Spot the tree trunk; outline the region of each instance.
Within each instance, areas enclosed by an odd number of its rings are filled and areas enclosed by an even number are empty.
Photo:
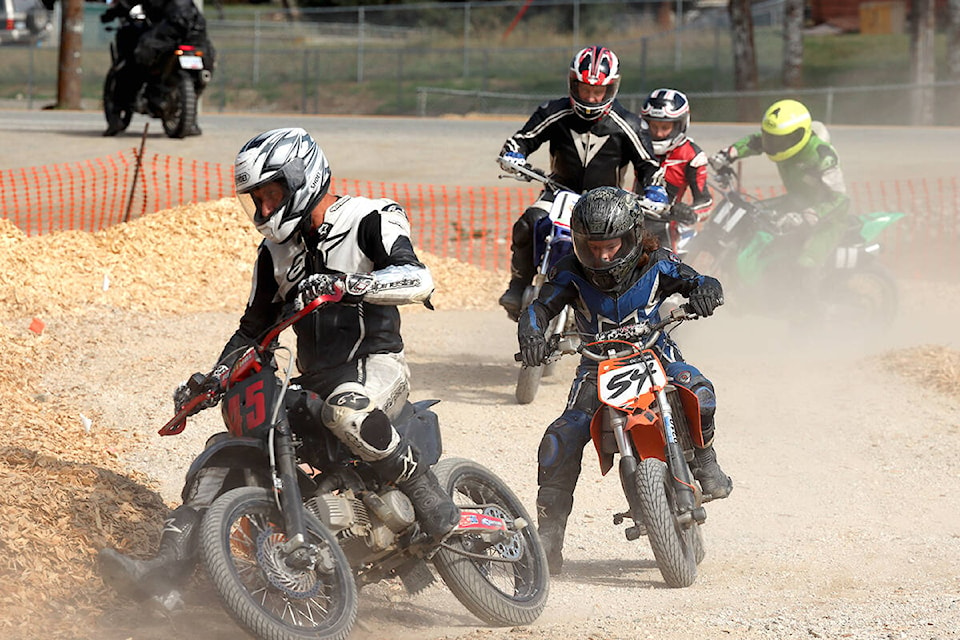
[[[755,91],[758,86],[758,78],[756,56],[753,35],[753,27],[750,0],[729,0],[728,8],[731,24],[731,35],[734,60],[734,74],[735,90],[740,91]],[[756,98],[752,96],[745,96],[737,99],[737,116],[740,121],[756,120],[758,116],[758,110],[756,106]]]
[[[300,22],[302,17],[299,5],[296,0],[281,0],[281,3],[285,10],[285,14],[288,21],[295,22]]]
[[[785,0],[784,13],[783,35],[784,39],[783,58],[783,85],[788,88],[798,88],[802,85],[803,45],[804,0]]]
[[[947,54],[947,66],[950,79],[954,81],[960,81],[960,0],[948,0]]]
[[[58,88],[56,108],[61,109],[74,109],[78,110],[82,108],[81,93],[81,60],[83,25],[83,13],[84,5],[83,0],[63,0],[61,8],[61,28],[58,55]]]
[[[912,124],[926,126],[932,125],[934,121],[934,90],[931,86],[935,79],[935,53],[934,46],[935,24],[935,0],[913,0],[911,20],[912,36],[912,82],[917,85],[913,90],[912,101]]]

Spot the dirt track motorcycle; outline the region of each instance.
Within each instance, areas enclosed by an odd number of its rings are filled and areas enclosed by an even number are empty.
[[[601,403],[590,424],[591,437],[598,454],[601,472],[605,476],[613,466],[615,454],[619,456],[619,476],[628,507],[626,511],[614,514],[613,525],[620,526],[628,519],[633,523],[625,529],[626,538],[633,541],[646,534],[664,582],[671,587],[685,587],[693,584],[705,551],[700,525],[707,519],[704,506],[712,497],[704,493],[693,476],[694,446],[704,446],[700,419],[699,402],[695,393],[673,382],[668,376],[655,345],[667,328],[697,317],[684,305],[675,309],[660,322],[643,322],[612,329],[597,335],[594,342],[581,345],[579,352],[585,357],[598,363],[598,396]]]
[[[416,594],[435,580],[429,562],[461,603],[485,623],[498,627],[531,624],[544,609],[548,592],[548,569],[540,539],[519,499],[503,481],[485,466],[463,458],[440,459],[442,447],[438,418],[430,408],[434,400],[406,404],[395,427],[414,444],[461,509],[460,522],[442,543],[422,533],[409,498],[392,484],[381,482],[371,467],[353,454],[328,431],[287,415],[285,401],[294,361],[289,349],[278,344],[279,333],[319,307],[339,300],[343,292],[319,297],[272,328],[257,346],[249,348],[227,372],[224,367],[191,376],[189,398],[159,433],[172,436],[184,430],[187,416],[219,403],[227,432],[215,435],[188,470],[185,497],[204,468],[227,469],[221,490],[202,518],[199,535],[200,558],[227,612],[255,637],[272,640],[342,640],[349,635],[357,617],[357,587],[398,577],[409,593]],[[286,366],[277,365],[286,351]]]
[[[128,127],[134,113],[144,114],[161,120],[164,132],[169,138],[182,138],[200,133],[197,123],[197,101],[212,78],[213,68],[212,52],[193,44],[180,44],[171,52],[163,56],[144,78],[143,72],[127,73],[138,38],[148,26],[147,18],[137,4],[128,15],[120,17],[120,26],[116,28],[116,37],[110,46],[111,66],[106,75],[103,92],[103,108],[110,135],[123,131]]]
[[[540,182],[553,191],[555,196],[547,215],[538,220],[533,231],[533,259],[536,269],[534,277],[523,293],[521,305],[521,313],[537,298],[551,268],[562,258],[572,252],[572,240],[570,228],[571,212],[580,196],[546,175],[544,171],[525,165],[519,166],[505,162],[502,158],[498,158],[501,168],[507,173],[500,177],[512,177],[519,180]],[[529,404],[535,399],[542,377],[551,375],[563,352],[575,350],[576,344],[564,344],[557,341],[550,344],[550,356],[543,365],[531,367],[521,365],[515,393],[518,404]],[[571,336],[574,325],[573,310],[566,306],[550,323],[546,331],[547,336],[560,335]]]
[[[758,310],[775,308],[789,311],[797,309],[797,288],[785,285],[796,280],[798,256],[811,229],[795,216],[775,211],[766,203],[742,191],[735,169],[728,167],[716,173],[716,181],[711,185],[719,196],[717,204],[700,232],[688,242],[685,260],[700,272],[716,276],[723,282],[728,302],[739,302],[743,308]],[[895,318],[898,306],[898,289],[895,280],[879,261],[880,242],[878,238],[887,227],[906,215],[898,212],[875,212],[850,217],[851,225],[828,260],[818,271],[814,300],[800,301],[805,308],[813,310],[825,327],[835,320],[845,324],[885,326]]]

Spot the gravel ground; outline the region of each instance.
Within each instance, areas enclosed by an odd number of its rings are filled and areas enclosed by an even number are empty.
[[[935,342],[958,349],[952,318],[960,317],[958,288],[907,287],[907,308],[924,309],[935,292],[942,305],[945,291],[953,292],[945,321],[907,314],[884,342],[844,344],[787,339],[776,325],[724,309],[711,319],[680,328],[685,354],[716,382],[719,398],[717,451],[737,486],[729,499],[709,504],[704,534],[708,550],[695,585],[681,590],[664,586],[645,538],[629,543],[610,519],[624,504],[615,474],[602,477],[589,446],[567,537],[565,573],[552,580],[548,607],[534,626],[512,629],[485,629],[439,584],[412,598],[390,583],[364,589],[356,638],[746,638],[960,639],[960,517],[953,502],[960,471],[960,401],[902,379],[878,357],[893,347]],[[218,429],[215,412],[202,413],[180,437],[162,439],[153,435],[169,410],[169,392],[188,371],[205,368],[235,325],[235,314],[211,313],[169,317],[116,313],[93,322],[52,322],[47,329],[76,345],[76,353],[48,383],[53,394],[69,394],[107,425],[124,426],[146,442],[126,463],[157,481],[164,498],[175,503],[185,468],[208,434]],[[518,407],[512,398],[516,378],[514,326],[496,310],[405,312],[404,321],[416,399],[437,397],[447,456],[471,457],[493,468],[532,509],[535,495],[535,452],[542,430],[562,408],[574,362],[568,360],[545,382],[534,404]],[[199,577],[188,594],[189,607],[171,617],[150,615],[122,598],[96,622],[96,638],[233,638],[237,632]]]

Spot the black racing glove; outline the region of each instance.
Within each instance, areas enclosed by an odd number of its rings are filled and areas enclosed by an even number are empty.
[[[193,415],[204,409],[214,406],[218,403],[224,389],[224,384],[230,369],[225,365],[218,365],[209,376],[203,374],[199,372],[195,373],[186,381],[180,384],[174,392],[173,397],[176,413],[179,413],[184,406],[195,397],[208,391],[214,391],[214,396],[200,403],[192,409],[189,415]]]
[[[712,315],[715,309],[723,304],[723,294],[722,287],[717,279],[711,278],[706,278],[704,282],[688,294],[688,300],[691,307],[698,316],[705,317]]]
[[[670,216],[671,218],[681,224],[688,225],[692,225],[698,222],[698,217],[691,206],[689,204],[681,202],[676,202],[671,206]]]
[[[528,367],[534,367],[542,365],[547,356],[547,342],[544,336],[539,333],[534,333],[519,337],[521,360],[524,365]]]

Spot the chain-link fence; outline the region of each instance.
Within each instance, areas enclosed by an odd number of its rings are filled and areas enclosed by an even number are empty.
[[[644,95],[657,86],[679,87],[695,99],[698,121],[734,121],[743,113],[743,100],[755,100],[747,111],[758,116],[769,102],[786,94],[780,88],[782,57],[782,0],[754,4],[754,35],[761,91],[751,96],[734,93],[730,29],[724,3],[604,0],[497,1],[390,5],[301,10],[293,14],[274,8],[206,6],[210,35],[218,51],[218,68],[204,96],[205,111],[266,111],[339,114],[432,115],[469,112],[527,114],[543,99],[566,93],[566,69],[574,50],[599,42],[614,49],[622,60],[621,101],[635,111]],[[824,61],[811,54],[805,62],[805,91],[788,93],[808,101],[821,119],[835,123],[910,124],[911,95],[916,88],[909,84],[909,42],[905,35],[891,35],[882,41],[865,43],[880,52]],[[0,79],[0,98],[5,106],[35,108],[56,101],[58,44],[55,40],[33,47],[4,47]],[[110,33],[97,19],[107,5],[87,2],[84,21],[82,94],[85,108],[98,108],[109,60]],[[935,87],[938,124],[960,124],[956,84],[938,83]]]

